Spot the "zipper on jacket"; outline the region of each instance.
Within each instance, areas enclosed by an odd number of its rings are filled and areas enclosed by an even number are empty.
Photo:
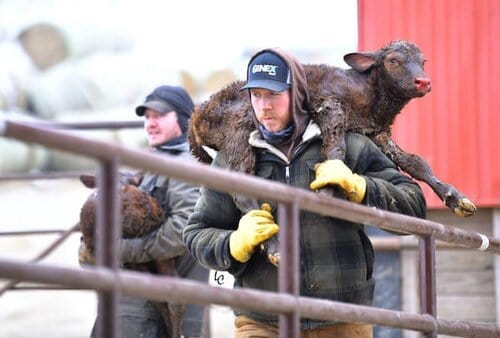
[[[287,165],[285,167],[285,182],[288,184],[290,184],[290,167],[291,166]]]

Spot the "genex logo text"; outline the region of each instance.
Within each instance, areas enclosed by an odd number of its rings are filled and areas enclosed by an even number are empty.
[[[266,72],[267,73],[270,75],[275,76],[276,74],[276,70],[278,66],[274,65],[254,65],[252,68],[252,73]]]

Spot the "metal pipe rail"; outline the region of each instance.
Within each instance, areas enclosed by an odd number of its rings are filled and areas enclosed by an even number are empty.
[[[70,286],[85,289],[94,289],[102,291],[108,291],[117,290],[125,295],[139,297],[159,301],[172,301],[181,303],[216,304],[256,311],[262,311],[274,313],[292,313],[297,310],[302,317],[329,320],[333,318],[343,321],[369,323],[405,329],[421,331],[432,331],[442,334],[463,337],[498,337],[500,333],[500,328],[486,324],[438,319],[426,314],[415,314],[372,307],[318,299],[306,297],[295,297],[287,294],[245,289],[230,289],[214,287],[201,282],[171,277],[160,277],[137,272],[123,271],[115,272],[111,270],[97,267],[93,268],[79,269],[53,266],[45,264],[39,264],[19,262],[12,260],[0,259],[0,275],[9,278],[35,282]]]
[[[37,173],[4,174],[0,175],[0,181],[6,181],[25,180],[50,179],[73,178],[78,178],[81,174],[88,173],[88,171],[61,171],[59,172],[35,172]]]
[[[144,124],[142,120],[135,120],[113,121],[106,121],[66,122],[55,122],[43,120],[37,120],[35,121],[23,121],[24,124],[42,128],[61,129],[73,129],[84,130],[107,129],[137,128],[143,127]]]
[[[148,170],[179,179],[203,185],[209,188],[225,192],[232,192],[257,198],[271,200],[285,204],[297,203],[300,209],[311,211],[327,216],[336,217],[359,223],[367,224],[388,230],[410,233],[425,237],[432,235],[439,240],[473,249],[495,253],[500,253],[500,239],[486,236],[477,232],[463,230],[435,222],[415,218],[400,214],[356,204],[321,194],[292,187],[286,185],[241,173],[211,167],[205,164],[180,160],[172,156],[154,154],[143,150],[131,149],[120,145],[82,137],[63,131],[42,128],[27,124],[3,119],[0,123],[0,135],[29,143],[34,143],[60,150],[77,153],[84,156],[93,157],[101,161],[119,159],[122,164],[133,167]]]
[[[419,245],[418,240],[414,238],[396,237],[397,238],[390,237],[372,236],[368,236],[375,251],[389,251],[412,250],[418,249]],[[65,229],[47,229],[45,230],[32,230],[10,231],[0,231],[0,237],[23,236],[28,236],[49,235],[60,234],[66,231]],[[468,250],[468,248],[444,242],[436,242],[435,245],[436,249],[449,250]],[[80,232],[77,228],[72,231],[78,233]]]
[[[129,149],[119,145],[76,136],[70,133],[40,127],[3,119],[0,123],[0,134],[26,142],[33,143],[94,158],[100,160],[104,187],[112,188],[116,177],[117,164],[123,164],[203,185],[219,191],[236,193],[256,198],[278,202],[279,206],[278,214],[290,223],[291,233],[287,231],[280,232],[280,248],[284,252],[288,250],[283,243],[293,245],[292,255],[297,246],[293,229],[298,226],[295,221],[299,210],[307,210],[321,214],[379,227],[386,230],[416,234],[422,237],[420,246],[421,258],[421,280],[424,284],[421,293],[421,309],[433,319],[433,325],[418,329],[425,332],[427,337],[436,337],[439,327],[436,323],[435,264],[434,257],[435,239],[472,249],[494,253],[500,252],[500,241],[480,233],[467,231],[437,223],[355,204],[326,195],[300,189],[248,175],[215,168],[197,162],[183,161],[171,156],[161,156],[141,150]],[[98,336],[114,337],[117,333],[115,300],[117,293],[116,289],[99,292],[99,309],[103,308],[102,314],[107,320],[106,332],[99,333],[98,324]],[[280,296],[300,299],[295,282],[289,283],[282,280],[286,277],[296,280],[299,272],[298,263],[295,257],[289,259],[294,263],[285,270],[280,265],[279,286]],[[293,307],[280,312],[280,338],[299,337],[298,326],[299,308]],[[108,198],[101,201],[105,205],[111,206],[101,218],[97,228],[102,228],[104,224],[113,224],[112,229],[119,229],[120,225],[112,215],[116,208],[113,202],[113,194],[108,193]],[[114,241],[109,242],[103,253],[97,250],[98,265],[103,265],[116,271],[116,258],[113,259]],[[457,332],[464,331],[471,324],[460,322]],[[393,325],[389,322],[372,321],[376,324]],[[102,222],[104,216],[113,221]],[[307,312],[300,312],[300,316],[307,316]],[[260,310],[267,311],[258,304]],[[349,316],[349,321],[357,320]]]
[[[17,236],[24,236],[43,235],[47,235],[62,234],[68,230],[64,229],[47,229],[45,230],[32,230],[10,231],[6,231],[0,232],[0,237]],[[81,231],[77,228],[75,228],[70,230],[70,231],[75,233]]]
[[[54,241],[34,258],[31,261],[35,262],[39,261],[46,257],[65,241],[73,232],[77,231],[79,224],[75,223],[74,225],[65,231]],[[0,288],[0,296],[7,290],[12,288],[16,286],[20,281],[12,280]]]

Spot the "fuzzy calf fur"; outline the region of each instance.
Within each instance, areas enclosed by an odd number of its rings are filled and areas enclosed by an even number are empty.
[[[142,176],[123,173],[120,174],[119,193],[122,227],[122,238],[128,238],[139,237],[159,228],[164,223],[164,213],[156,199],[146,192],[138,188]],[[83,242],[91,254],[95,254],[95,224],[98,201],[98,190],[94,190],[81,207],[79,224]],[[152,302],[160,313],[165,324],[167,331],[171,333],[172,337],[180,337],[180,324],[184,310],[184,305],[162,302]],[[145,263],[127,263],[123,265],[126,269],[170,276],[177,276],[174,258],[164,260],[156,260]],[[80,175],[80,181],[88,188],[93,189],[97,187],[95,176],[89,175]]]
[[[392,140],[391,129],[396,117],[411,99],[422,97],[431,90],[431,82],[424,70],[424,57],[416,45],[407,41],[398,40],[392,42],[375,52],[357,52],[346,54],[343,59],[352,68],[344,69],[323,64],[319,65],[304,65],[311,99],[309,110],[313,119],[320,127],[324,140],[322,151],[324,159],[344,159],[345,151],[344,135],[348,130],[368,136],[400,169],[416,179],[427,183],[445,204],[457,215],[464,217],[473,215],[476,211],[476,207],[470,200],[451,185],[438,179],[426,161],[419,156],[405,152]],[[212,159],[202,146],[207,146],[223,153],[228,160],[230,169],[251,174],[254,173],[255,157],[247,141],[251,131],[255,129],[251,116],[252,112],[247,91],[238,92],[245,82],[236,81],[214,94],[206,101],[195,108],[189,127],[189,140],[193,155],[203,162],[210,163]],[[253,201],[241,196],[234,196],[235,202],[242,211],[259,206]]]

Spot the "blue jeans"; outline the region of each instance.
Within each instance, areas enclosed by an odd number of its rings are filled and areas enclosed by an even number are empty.
[[[150,301],[144,299],[121,296],[119,303],[119,315],[121,323],[121,338],[170,338],[165,326],[164,322],[156,308]],[[194,338],[201,337],[199,323],[197,320],[192,317],[197,317],[197,312],[203,312],[203,306],[195,304],[186,304],[184,319],[182,323],[181,332],[184,338]],[[95,323],[90,338],[96,338],[96,326]]]
[[[165,325],[159,313],[151,302],[144,299],[122,296],[119,302],[118,314],[120,319],[121,338],[135,338],[139,337],[144,338],[170,338],[166,331]],[[91,334],[91,338],[95,338],[97,334],[95,323]]]

